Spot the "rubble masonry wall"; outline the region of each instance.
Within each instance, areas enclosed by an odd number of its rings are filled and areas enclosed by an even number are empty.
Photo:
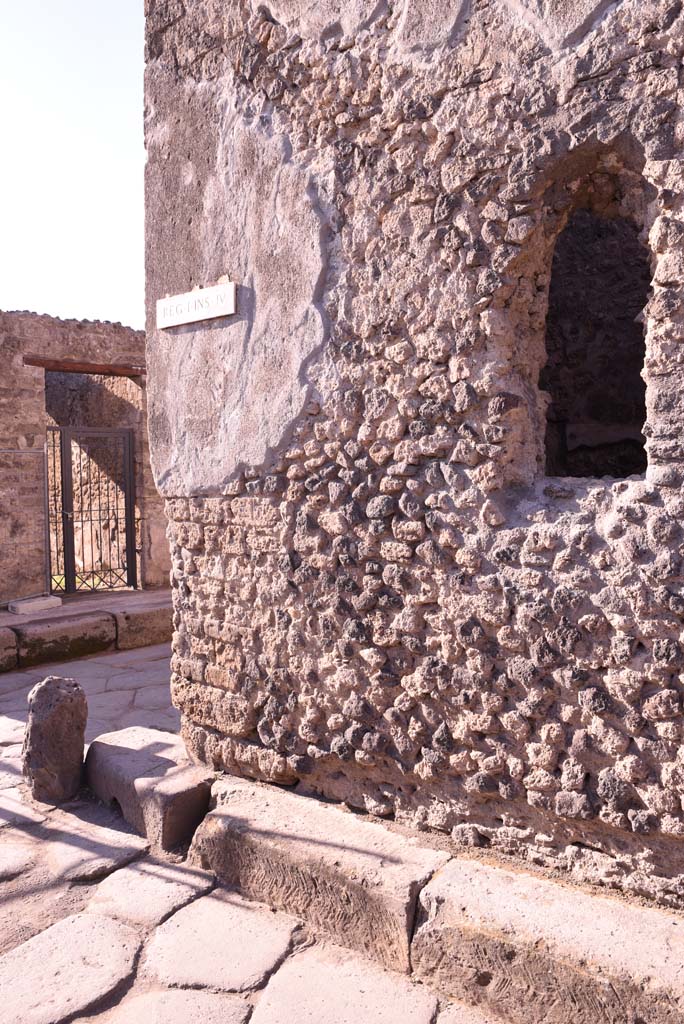
[[[410,2],[147,0],[148,365],[152,461],[167,506],[173,561],[175,624],[172,691],[193,756],[229,771],[307,789],[366,811],[450,833],[458,843],[485,846],[676,905],[684,904],[684,638],[683,501],[684,207],[684,17],[680,0]],[[544,469],[547,396],[539,387],[554,242],[575,210],[635,223],[651,260],[652,288],[644,314],[647,472],[624,480],[547,477]],[[153,301],[216,280],[226,272],[238,283],[238,315],[230,320],[157,332]]]

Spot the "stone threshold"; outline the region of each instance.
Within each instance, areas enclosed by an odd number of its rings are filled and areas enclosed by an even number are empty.
[[[445,998],[466,1003],[514,1024],[684,1024],[684,918],[672,913],[593,893],[529,873],[424,847],[420,839],[388,830],[382,823],[276,786],[223,776],[212,788],[212,808],[194,834],[189,856],[192,866],[213,872],[221,884],[300,918],[313,933],[377,960],[383,967],[409,974]]]
[[[88,595],[69,600],[59,608],[32,617],[0,612],[0,672],[7,672],[40,664],[68,660],[110,650],[126,650],[170,642],[172,634],[172,604],[170,590],[132,591]]]

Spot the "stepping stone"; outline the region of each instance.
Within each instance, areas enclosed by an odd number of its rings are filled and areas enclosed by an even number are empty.
[[[112,992],[133,973],[140,940],[135,931],[117,921],[92,915],[81,914],[68,917],[0,957],[0,991],[2,995],[2,1024],[60,1024],[85,1011]]]
[[[473,1003],[512,1024],[591,1024],[598,1021],[643,1021],[652,1024],[666,1024],[681,1019],[684,1002],[684,924],[678,915],[576,890],[538,876],[464,859],[453,859],[420,894],[422,919],[410,950],[415,975],[452,999]]]
[[[118,870],[99,883],[86,908],[88,912],[114,917],[125,922],[148,928],[154,927],[171,914],[195,898],[208,892],[213,887],[213,877],[197,869],[145,859]]]
[[[31,844],[10,839],[9,840],[4,832],[0,845],[0,882],[10,880],[27,871],[31,868],[36,858],[36,847]]]
[[[204,820],[193,840],[189,860],[199,866],[213,870],[222,881],[248,895],[299,916],[312,928],[370,956],[394,970],[409,971],[409,944],[415,915],[417,892],[449,858],[449,854],[420,847],[418,842],[328,804],[267,785],[260,786],[238,778],[217,782],[212,790],[217,805]]]
[[[145,839],[119,829],[83,820],[73,815],[52,816],[46,828],[44,838],[44,848],[46,864],[53,876],[69,881],[92,881],[102,878],[118,868],[125,866],[148,851],[149,845]]]
[[[162,991],[147,993],[130,998],[110,1012],[93,1019],[99,1024],[171,1024],[245,1024],[251,1009],[250,1005],[239,997],[198,991]]]
[[[92,791],[107,804],[116,801],[124,817],[135,830],[148,838],[153,847],[169,851],[190,837],[208,809],[213,772],[190,763],[183,743],[177,735],[152,729],[133,727],[99,736],[90,746],[86,760],[86,780]]]
[[[29,712],[23,747],[23,770],[34,799],[53,804],[67,802],[77,795],[82,781],[85,730],[88,713],[88,705],[84,691],[75,679],[58,676],[48,676],[33,687],[28,697]]]
[[[314,947],[287,960],[269,982],[251,1018],[251,1024],[332,1024],[429,1024],[436,1018],[437,998],[425,988],[414,985],[398,974],[386,971],[339,947]]]
[[[217,891],[196,901],[178,912],[158,928],[147,950],[146,968],[157,980],[169,987],[209,988],[214,990],[240,992],[258,988],[287,954],[298,922],[286,915],[272,913],[263,905],[247,902],[232,892]]]
[[[10,825],[20,825],[25,826],[42,823],[46,820],[46,815],[37,810],[29,803],[24,791],[16,786],[0,789],[0,828]]]

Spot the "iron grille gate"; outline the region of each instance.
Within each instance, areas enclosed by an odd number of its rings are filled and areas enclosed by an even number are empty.
[[[50,570],[52,591],[65,593],[136,586],[136,559],[132,431],[124,429],[68,428],[50,428],[48,434],[47,459],[48,501],[50,533]]]

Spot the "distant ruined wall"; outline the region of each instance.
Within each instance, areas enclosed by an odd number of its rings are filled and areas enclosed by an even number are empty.
[[[0,381],[0,606],[14,599],[44,594],[47,587],[48,560],[45,488],[46,459],[44,450],[47,426],[136,427],[135,454],[137,521],[142,570],[138,580],[146,586],[160,586],[168,581],[168,555],[164,541],[163,509],[151,475],[145,420],[146,410],[145,387],[126,378],[92,377],[76,374],[57,374],[23,364],[24,356],[31,354],[53,359],[68,359],[99,363],[144,363],[144,334],[118,324],[59,319],[31,312],[0,312],[0,354],[3,360]]]
[[[381,816],[450,833],[458,843],[501,850],[605,884],[684,907],[684,589],[683,551],[684,275],[684,17],[681,0],[477,0],[438,4],[429,0],[221,0],[147,0],[147,191],[148,349],[151,450],[156,479],[167,501],[176,595],[172,693],[193,756],[229,771],[307,789]],[[545,477],[546,393],[539,387],[554,242],[577,209],[634,222],[650,258],[651,290],[644,314],[647,472],[621,480]],[[238,285],[238,315],[227,320],[157,331],[154,300],[214,282],[227,272]]]

